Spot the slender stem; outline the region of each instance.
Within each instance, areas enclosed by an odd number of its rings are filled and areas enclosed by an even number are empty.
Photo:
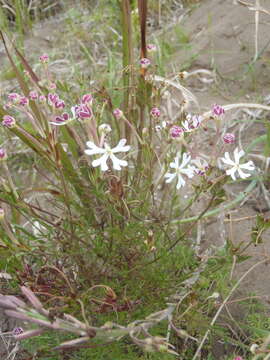
[[[240,202],[255,188],[257,184],[257,180],[255,178],[246,188],[243,192],[240,192],[238,196],[232,201],[227,204],[222,206],[206,212],[203,216],[199,215],[188,218],[182,219],[176,219],[171,222],[175,224],[194,222],[200,218],[206,218],[217,214],[225,210],[229,209],[233,207]]]

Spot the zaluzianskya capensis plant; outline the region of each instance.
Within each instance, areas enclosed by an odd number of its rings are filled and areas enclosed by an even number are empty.
[[[32,153],[31,168],[40,178],[32,188],[15,176],[8,157],[3,156],[8,181],[2,181],[3,190],[0,201],[9,211],[1,223],[5,247],[12,253],[17,250],[34,264],[32,274],[20,274],[19,281],[26,277],[33,291],[71,304],[76,299],[81,304],[88,303],[90,309],[81,311],[86,320],[85,311],[95,315],[97,326],[82,322],[67,314],[51,321],[48,312],[34,294],[27,288],[22,288],[33,309],[9,297],[1,297],[1,304],[9,308],[6,314],[40,325],[41,329],[21,334],[17,338],[39,334],[46,328],[69,331],[82,337],[65,346],[75,346],[105,332],[107,341],[116,340],[128,334],[135,343],[149,349],[171,351],[169,341],[150,335],[148,330],[156,321],[166,320],[170,324],[176,304],[170,298],[175,291],[175,280],[189,287],[195,286],[195,282],[186,282],[191,270],[185,259],[186,253],[179,255],[180,248],[192,250],[192,237],[195,224],[203,219],[220,213],[244,199],[256,185],[258,171],[252,161],[242,161],[246,153],[240,148],[235,134],[223,133],[231,109],[248,106],[248,104],[216,105],[205,114],[199,111],[195,97],[181,83],[179,79],[167,79],[156,74],[154,52],[149,60],[145,36],[146,2],[139,0],[139,9],[142,41],[140,55],[133,51],[131,42],[124,44],[123,96],[119,102],[119,87],[115,90],[96,86],[84,94],[64,86],[51,73],[49,55],[40,55],[41,72],[37,75],[18,50],[14,49],[26,71],[23,75],[16,66],[2,34],[4,45],[20,85],[20,90],[7,94],[0,109],[3,128],[18,139]],[[98,315],[135,309],[130,304],[140,304],[142,297],[145,301],[144,305],[147,309],[155,303],[160,306],[168,301],[174,304],[140,321],[136,319],[126,327],[111,323],[98,326]],[[246,180],[253,179],[236,198],[219,206],[227,198],[219,193],[227,181]],[[108,285],[117,288],[118,297],[126,299],[119,304],[116,295],[89,301],[89,292]],[[192,262],[196,279],[206,269],[207,261],[200,265],[202,257],[194,257]],[[48,275],[40,285],[41,273],[49,270],[62,279],[61,285],[52,284]],[[131,29],[129,1],[123,0],[124,27]],[[204,198],[205,207],[194,213],[194,205],[199,198]],[[179,91],[184,99],[178,103],[172,99],[175,91]],[[143,289],[131,282],[132,278],[145,285]],[[39,201],[32,193],[37,193],[44,201]],[[133,40],[123,37],[124,42]]]

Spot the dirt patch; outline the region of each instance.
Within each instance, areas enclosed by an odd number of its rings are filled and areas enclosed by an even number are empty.
[[[179,60],[188,66],[187,70],[206,69],[213,71],[215,75],[215,80],[211,85],[198,90],[198,86],[191,82],[187,82],[187,86],[198,98],[202,111],[207,110],[215,103],[222,104],[244,102],[266,103],[270,92],[270,16],[261,12],[260,17],[258,39],[258,59],[254,62],[255,46],[255,23],[254,12],[244,6],[236,5],[234,1],[214,0],[204,1],[204,2],[189,14],[184,21],[179,24],[189,35],[191,46],[183,49],[175,55],[173,62],[175,68],[179,67]],[[256,216],[260,214],[266,218],[270,218],[269,203],[267,199],[270,189],[257,186],[245,202],[240,205],[237,210],[225,211],[214,220],[208,219],[202,223],[201,238],[201,252],[211,247],[223,247],[228,239],[236,248],[240,243],[246,244],[250,241],[252,232],[256,221]],[[226,115],[226,127],[234,132],[244,148],[258,136],[265,133],[265,128],[263,124],[255,121],[261,119],[265,114],[246,113],[246,123],[242,113],[233,111]],[[252,292],[261,299],[270,311],[269,302],[270,285],[269,264],[263,264],[258,267],[247,276],[243,282],[236,297],[241,298]],[[270,255],[270,231],[266,231],[263,236],[264,243],[250,246],[243,254],[251,258],[235,266],[232,270],[233,278],[239,278],[249,269],[265,257]],[[227,200],[232,200],[248,185],[249,181],[239,184],[226,186]],[[256,146],[252,152],[254,161],[259,169],[263,170],[265,164],[255,156],[262,155],[263,151],[262,146]],[[237,116],[242,117],[243,128],[234,126]],[[261,1],[261,6],[270,11],[269,1]],[[233,309],[233,317],[239,315],[239,308]]]

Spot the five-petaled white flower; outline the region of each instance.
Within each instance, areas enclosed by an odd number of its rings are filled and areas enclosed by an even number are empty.
[[[113,154],[121,152],[126,152],[130,150],[130,146],[128,145],[125,146],[127,140],[125,139],[121,139],[116,147],[112,148],[106,143],[104,143],[104,147],[100,147],[96,146],[93,142],[89,141],[85,144],[91,149],[86,149],[85,152],[88,155],[95,155],[102,154],[102,156],[92,162],[92,167],[96,167],[100,166],[102,171],[107,171],[109,168],[107,164],[107,159],[111,159],[113,167],[116,170],[121,170],[121,166],[125,167],[126,166],[128,165],[127,161],[118,159],[118,158]]]
[[[177,183],[176,188],[180,190],[180,187],[184,186],[186,182],[185,181],[182,175],[186,175],[188,178],[192,178],[194,175],[195,167],[187,164],[191,161],[191,156],[186,153],[183,153],[182,160],[181,164],[180,161],[180,154],[179,154],[175,157],[174,162],[171,162],[170,165],[171,168],[175,169],[175,173],[169,173],[169,172],[165,174],[166,182],[167,183],[168,183],[172,182],[175,177],[177,177]]]
[[[228,152],[224,153],[224,158],[220,159],[227,165],[231,166],[231,168],[226,170],[226,174],[232,177],[232,178],[235,182],[237,173],[237,171],[240,178],[244,179],[248,178],[251,174],[243,172],[242,170],[246,170],[251,171],[255,170],[254,162],[250,161],[249,161],[243,164],[240,164],[240,157],[241,159],[244,155],[246,153],[242,150],[239,151],[237,147],[234,151],[234,162],[230,157]]]

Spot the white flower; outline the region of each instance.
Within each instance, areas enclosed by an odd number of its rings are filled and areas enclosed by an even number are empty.
[[[183,127],[185,132],[191,132],[195,130],[199,127],[203,120],[203,117],[199,115],[194,115],[188,114],[186,117],[186,119],[182,124]]]
[[[253,162],[249,161],[243,164],[240,164],[240,158],[244,156],[245,152],[243,150],[239,151],[237,147],[234,151],[234,162],[230,157],[228,152],[224,153],[224,158],[220,159],[227,165],[231,166],[231,168],[227,170],[226,169],[226,174],[232,177],[233,180],[236,180],[236,173],[238,172],[239,177],[243,179],[244,179],[248,178],[251,174],[243,172],[242,169],[250,171],[256,170]]]
[[[93,142],[89,141],[85,144],[91,149],[84,150],[87,155],[94,155],[103,154],[100,158],[93,161],[92,164],[93,167],[97,167],[100,166],[102,171],[107,171],[109,168],[107,164],[107,159],[111,159],[113,166],[114,170],[121,170],[121,166],[125,167],[126,166],[128,165],[127,161],[118,159],[114,154],[117,153],[122,152],[126,152],[130,150],[130,146],[129,145],[125,146],[127,140],[125,139],[121,139],[116,147],[112,148],[106,143],[104,143],[104,148],[99,147],[94,144]]]
[[[186,153],[183,153],[182,160],[181,164],[180,161],[180,156],[179,154],[175,157],[174,162],[171,162],[170,165],[171,168],[175,169],[175,173],[169,173],[169,172],[165,174],[166,182],[167,183],[171,183],[174,178],[177,177],[177,183],[176,188],[180,190],[180,187],[184,186],[186,182],[185,181],[183,177],[183,175],[185,175],[189,178],[193,178],[194,174],[195,167],[187,164],[191,161],[191,156]]]

